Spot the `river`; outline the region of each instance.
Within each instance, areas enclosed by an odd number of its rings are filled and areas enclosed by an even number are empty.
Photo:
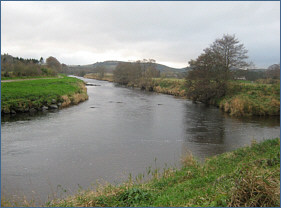
[[[176,98],[172,96],[123,87],[110,82],[79,78],[89,83],[101,86],[87,86],[89,100],[74,106],[60,110],[56,110],[45,113],[28,114],[6,117],[1,117],[1,188],[2,194],[25,195],[43,203],[47,200],[47,196],[57,192],[57,195],[65,190],[69,194],[75,193],[80,187],[86,189],[100,178],[114,184],[126,180],[130,172],[134,178],[139,173],[146,173],[146,169],[149,167],[162,169],[167,166],[179,166],[179,157],[187,150],[191,151],[193,155],[203,162],[204,158],[226,152],[250,144],[253,139],[259,141],[280,136],[280,117],[235,118],[224,113],[218,108],[201,104],[195,104],[187,100]]]

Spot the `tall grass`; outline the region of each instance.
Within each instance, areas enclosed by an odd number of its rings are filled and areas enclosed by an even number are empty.
[[[229,95],[225,97],[221,100],[219,105],[224,111],[236,116],[242,116],[257,115],[261,116],[272,115],[280,115],[280,84],[247,84],[233,85],[233,84],[229,86]]]

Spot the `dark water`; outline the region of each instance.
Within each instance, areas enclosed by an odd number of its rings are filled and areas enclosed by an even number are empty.
[[[251,143],[252,138],[259,141],[280,136],[280,117],[258,118],[234,118],[223,113],[220,109],[213,107],[208,107],[203,104],[195,104],[183,99],[177,99],[172,96],[126,88],[107,82],[88,79],[83,79],[87,82],[102,86],[88,86],[89,100],[76,106],[48,113],[10,117],[2,117],[1,126],[1,187],[2,193],[25,194],[43,202],[54,192],[61,190],[58,184],[69,193],[75,192],[79,187],[86,188],[100,178],[112,183],[119,182],[126,179],[130,172],[134,177],[139,173],[145,173],[147,168],[156,166],[160,168],[177,165],[181,154],[187,149],[202,161],[207,157],[229,151]]]

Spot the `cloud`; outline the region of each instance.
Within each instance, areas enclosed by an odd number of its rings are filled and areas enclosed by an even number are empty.
[[[178,67],[185,67],[190,59],[194,59],[217,38],[221,38],[223,34],[234,34],[249,50],[250,60],[257,60],[258,66],[263,67],[279,62],[280,52],[280,2],[158,2],[65,2],[1,2],[1,41],[2,53],[6,53],[27,58],[46,58],[51,55],[56,57],[62,62],[68,64],[85,64],[108,60],[124,60],[152,58],[159,62],[166,62]],[[268,53],[263,55],[263,51]]]

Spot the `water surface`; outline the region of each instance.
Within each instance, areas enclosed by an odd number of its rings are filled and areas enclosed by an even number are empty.
[[[228,151],[250,144],[252,139],[259,141],[280,136],[280,117],[254,118],[236,118],[225,114],[218,108],[201,104],[195,104],[187,100],[157,93],[122,87],[112,83],[88,79],[82,79],[87,82],[102,86],[88,86],[89,100],[75,106],[60,110],[56,110],[46,113],[28,114],[12,117],[2,117],[1,126],[1,185],[2,193],[23,191],[28,196],[32,195],[35,199],[44,202],[48,196],[60,189],[59,185],[69,193],[75,192],[79,187],[86,188],[92,183],[101,178],[112,183],[119,182],[127,178],[129,172],[135,177],[138,173],[146,173],[146,168],[156,166],[160,168],[177,165],[181,154],[188,150],[203,162],[204,158]]]

